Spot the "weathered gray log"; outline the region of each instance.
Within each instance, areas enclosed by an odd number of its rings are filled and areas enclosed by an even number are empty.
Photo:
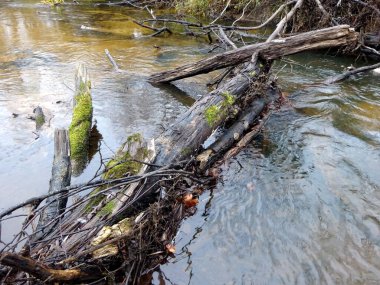
[[[279,90],[269,87],[264,96],[254,99],[251,103],[246,109],[232,125],[213,143],[204,151],[199,155],[197,156],[197,160],[200,164],[199,167],[202,171],[208,168],[217,161],[216,160],[233,146],[236,142],[240,140],[244,133],[248,131],[257,120],[260,115],[268,104],[278,99],[279,97]]]
[[[59,220],[54,223],[49,223],[59,216],[66,207],[67,200],[66,193],[59,190],[70,185],[71,177],[70,151],[68,134],[67,130],[61,129],[56,129],[54,135],[54,155],[52,171],[52,175],[49,188],[49,194],[59,191],[61,193],[55,196],[50,196],[46,201],[47,207],[42,212],[36,230],[37,234],[33,235],[32,241],[37,241],[45,236],[55,227]]]
[[[161,83],[168,82],[205,73],[230,66],[234,66],[251,59],[252,54],[258,52],[260,56],[266,59],[273,59],[307,50],[328,48],[348,45],[356,41],[358,36],[356,32],[347,25],[342,25],[329,28],[303,33],[285,38],[275,40],[268,42],[253,44],[212,56],[212,57],[201,60],[197,62],[181,66],[172,70],[162,72],[154,74],[149,77],[149,81],[156,83]]]
[[[260,66],[255,64],[250,64],[245,68],[239,74],[219,88],[206,95],[199,100],[173,123],[172,127],[165,131],[156,141],[156,145],[158,152],[155,162],[157,164],[162,165],[179,161],[185,158],[190,154],[197,150],[211,134],[215,127],[209,124],[206,119],[206,113],[209,108],[222,105],[226,95],[231,96],[236,100],[248,90],[250,83],[256,80],[257,76],[263,72],[264,66]],[[225,119],[227,115],[223,111],[219,117],[216,125]]]
[[[49,237],[53,236],[57,237],[70,231],[70,233],[62,244],[66,251],[79,253],[84,245],[88,245],[94,236],[88,234],[97,232],[103,227],[104,221],[116,214],[130,202],[132,195],[139,185],[139,181],[128,185],[118,190],[114,189],[114,194],[110,195],[110,192],[96,196],[103,188],[96,188],[87,198],[86,202],[78,206],[70,215],[65,215],[60,222],[60,228],[56,228],[50,232],[46,242],[31,243],[31,253],[47,251],[52,255],[60,255],[60,253],[55,251],[51,251],[47,248],[50,243]],[[104,173],[103,178],[106,179],[117,178],[117,176],[125,176],[129,171],[133,175],[140,175],[144,173],[148,166],[137,161],[148,163],[153,161],[155,155],[154,139],[146,143],[139,134],[135,134],[128,137],[126,141],[113,159],[108,162],[107,167],[109,170]]]

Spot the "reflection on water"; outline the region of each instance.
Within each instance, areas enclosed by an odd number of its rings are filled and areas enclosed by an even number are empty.
[[[376,284],[380,283],[380,103],[378,79],[371,74],[358,76],[343,84],[328,86],[311,86],[316,82],[336,73],[351,64],[351,59],[341,59],[311,53],[291,57],[296,62],[278,62],[277,68],[280,84],[289,94],[290,105],[271,117],[263,133],[250,146],[224,166],[222,177],[214,191],[203,195],[196,215],[184,222],[176,239],[178,255],[152,275],[154,284]],[[179,36],[152,38],[140,38],[144,34],[149,33],[131,22],[132,17],[137,17],[145,12],[116,7],[101,10],[89,5],[54,8],[39,5],[37,1],[0,1],[0,116],[2,126],[0,130],[0,210],[34,195],[46,193],[51,172],[53,131],[55,127],[67,127],[70,121],[75,67],[82,61],[88,66],[93,86],[94,118],[97,122],[96,138],[102,137],[100,148],[103,157],[110,157],[130,133],[141,132],[147,137],[155,136],[194,101],[176,87],[158,88],[145,82],[146,74],[202,57],[207,47],[203,42]],[[45,126],[35,135],[35,123],[25,118],[38,104],[53,114],[49,126]],[[100,144],[94,141],[91,161],[84,174],[72,182],[89,180],[99,166],[100,156],[96,150]],[[182,81],[175,86],[195,96],[206,91],[197,85]],[[104,48],[109,49],[117,62],[127,73],[115,73],[104,55]],[[10,233],[15,222],[2,224]]]

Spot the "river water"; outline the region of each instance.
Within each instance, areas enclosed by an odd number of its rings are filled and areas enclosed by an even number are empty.
[[[317,53],[304,53],[276,63],[274,71],[283,90],[287,95],[288,102],[281,110],[273,114],[260,135],[243,151],[223,166],[221,177],[214,190],[203,193],[196,214],[184,221],[175,240],[177,251],[176,256],[151,274],[153,284],[380,284],[380,92],[379,77],[372,73],[355,77],[343,83],[326,86],[314,84],[340,72],[354,60]],[[51,8],[30,0],[4,0],[0,4],[0,117],[2,124],[0,131],[0,210],[47,191],[51,172],[54,128],[66,127],[70,124],[75,69],[78,63],[85,63],[89,70],[93,87],[94,117],[102,139],[83,175],[73,178],[73,184],[91,179],[103,158],[110,157],[128,135],[139,131],[146,137],[155,137],[174,118],[189,107],[198,94],[204,94],[207,76],[183,81],[176,84],[179,88],[159,88],[146,83],[146,76],[151,73],[201,58],[211,49],[204,40],[177,35],[148,38],[141,37],[149,32],[132,23],[133,18],[148,17],[144,11],[126,8],[96,8],[89,4]],[[39,130],[35,130],[35,123],[26,117],[39,105],[50,114],[51,120]],[[10,239],[18,221],[11,221],[2,223],[3,240]],[[115,72],[103,53],[107,47],[124,72]]]

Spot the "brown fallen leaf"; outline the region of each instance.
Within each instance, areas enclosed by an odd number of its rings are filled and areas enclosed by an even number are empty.
[[[174,254],[176,251],[175,245],[171,244],[168,244],[165,246],[167,253],[172,254]]]
[[[196,206],[199,202],[198,198],[193,198],[193,195],[190,193],[186,193],[188,194],[185,194],[182,201],[185,206],[189,208],[192,207]]]

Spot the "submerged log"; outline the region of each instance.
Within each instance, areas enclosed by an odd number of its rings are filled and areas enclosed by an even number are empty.
[[[303,33],[285,38],[274,40],[268,42],[253,44],[212,56],[212,57],[201,60],[197,62],[181,66],[172,70],[162,72],[154,74],[149,77],[149,81],[156,83],[161,83],[168,82],[200,74],[207,73],[211,71],[237,65],[243,62],[249,61],[253,53],[259,52],[260,56],[268,60],[312,49],[321,49],[335,47],[345,46],[356,42],[358,37],[357,33],[347,25],[342,25],[329,28]]]
[[[54,136],[54,157],[52,171],[52,176],[50,181],[49,192],[47,193],[51,194],[60,191],[60,194],[55,196],[50,196],[46,201],[47,207],[42,211],[36,230],[36,234],[31,238],[31,242],[34,242],[46,236],[56,225],[60,219],[56,219],[62,212],[65,209],[67,201],[67,191],[63,192],[60,190],[70,185],[71,175],[70,152],[68,134],[67,130],[57,129],[56,128]],[[55,219],[57,220],[53,223],[50,222]]]
[[[370,71],[375,69],[380,68],[380,63],[376,63],[378,64],[368,65],[370,66],[365,66],[347,71],[341,74],[327,78],[323,83],[326,84],[331,84],[342,81],[348,78],[353,75],[361,73]]]

